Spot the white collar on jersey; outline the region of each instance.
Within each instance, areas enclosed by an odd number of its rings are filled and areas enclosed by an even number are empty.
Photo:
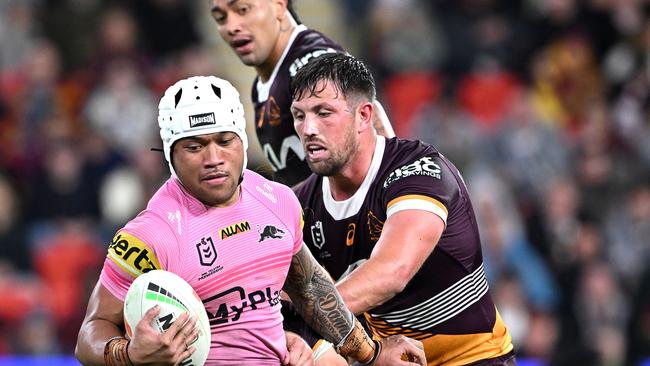
[[[364,180],[358,190],[348,199],[341,201],[335,201],[332,197],[329,181],[325,176],[322,182],[322,193],[325,207],[328,213],[337,221],[350,217],[357,214],[363,203],[369,190],[371,185],[374,181],[382,162],[385,149],[386,140],[384,137],[377,135],[375,149],[369,170]]]
[[[268,99],[271,86],[289,50],[292,46],[294,41],[298,34],[308,29],[304,24],[302,24],[295,26],[294,30],[290,36],[287,46],[285,48],[281,57],[275,66],[273,71],[270,77],[266,82],[262,82],[260,78],[257,79],[256,87],[258,96],[258,102],[264,102]]]

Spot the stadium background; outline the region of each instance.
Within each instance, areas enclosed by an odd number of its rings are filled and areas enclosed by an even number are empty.
[[[331,36],[355,55],[367,61],[376,75],[380,96],[398,136],[431,142],[458,164],[471,191],[481,226],[486,266],[493,295],[511,331],[522,365],[650,365],[650,209],[650,7],[644,0],[366,0],[296,0],[296,7],[304,23]],[[254,70],[243,66],[218,36],[205,1],[163,0],[112,1],[90,0],[4,0],[0,2],[0,365],[69,365],[87,299],[114,231],[140,210],[169,172],[161,154],[148,149],[160,146],[156,121],[157,100],[168,85],[188,75],[213,74],[233,81],[240,90],[251,121],[250,86]],[[253,143],[250,167],[266,171],[258,146]]]

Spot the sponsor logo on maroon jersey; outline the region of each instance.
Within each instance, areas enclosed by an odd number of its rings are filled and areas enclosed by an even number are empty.
[[[441,170],[439,165],[433,161],[433,158],[427,156],[419,159],[410,164],[408,164],[394,170],[384,182],[383,187],[385,188],[394,182],[400,179],[416,175],[423,176],[430,176],[441,180]]]

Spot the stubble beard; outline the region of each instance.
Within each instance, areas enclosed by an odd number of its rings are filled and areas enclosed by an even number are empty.
[[[355,154],[358,149],[359,142],[354,136],[354,130],[351,128],[346,135],[344,143],[342,144],[343,148],[339,150],[333,151],[329,158],[317,162],[313,162],[308,159],[306,160],[311,171],[321,176],[333,176],[339,173],[345,167]]]

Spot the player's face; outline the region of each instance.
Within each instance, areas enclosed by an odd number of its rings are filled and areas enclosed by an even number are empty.
[[[310,96],[308,92],[303,95],[301,99],[292,101],[291,111],[294,118],[294,126],[300,138],[306,154],[306,160],[311,170],[318,175],[329,176],[338,174],[352,159],[358,149],[357,110],[356,106],[345,98],[333,84],[320,81],[315,90],[321,90],[318,94]]]
[[[222,132],[195,136],[182,139],[174,144],[172,157],[174,168],[180,181],[188,192],[206,205],[217,207],[227,206],[235,202],[239,195],[238,184],[243,168],[244,151],[242,140],[233,132]]]
[[[217,23],[219,33],[235,52],[244,64],[251,66],[258,66],[267,62],[278,40],[280,31],[280,22],[279,13],[284,12],[283,2],[278,0],[210,0],[213,17]]]

